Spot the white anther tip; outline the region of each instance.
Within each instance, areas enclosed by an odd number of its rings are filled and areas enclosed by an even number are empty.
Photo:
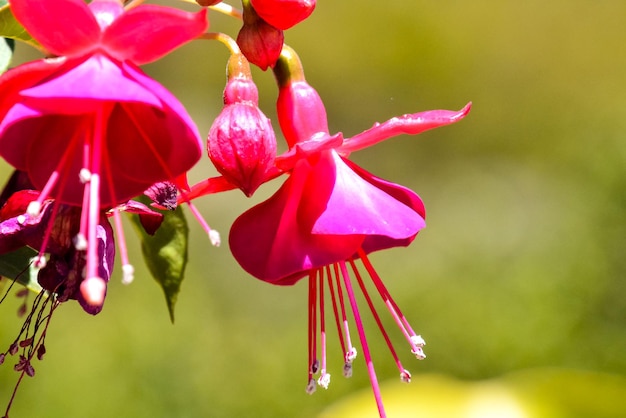
[[[210,241],[213,246],[218,247],[221,245],[221,238],[219,232],[215,230],[210,230],[209,233],[209,237]]]
[[[127,285],[133,282],[134,278],[134,268],[131,264],[126,264],[122,266],[122,272],[123,274],[122,279],[122,283],[126,285]]]
[[[31,201],[28,205],[26,212],[29,216],[35,217],[39,215],[41,210],[42,205],[41,202],[37,201]]]

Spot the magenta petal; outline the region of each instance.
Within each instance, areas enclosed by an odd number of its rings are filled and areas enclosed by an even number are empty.
[[[91,48],[98,42],[101,33],[100,28],[95,18],[85,2],[81,0],[10,0],[10,7],[15,17],[44,48],[54,55],[63,55],[67,56],[80,54]]]
[[[423,203],[419,196],[411,190],[405,187],[382,179],[373,175],[349,160],[344,159],[344,162],[357,174],[366,181],[395,199],[412,209],[423,221],[417,223],[422,226],[413,232],[414,233],[403,238],[399,237],[393,238],[387,235],[367,235],[362,244],[362,249],[367,253],[393,247],[408,246],[414,239],[417,234],[425,225],[425,208]]]
[[[138,83],[118,64],[102,54],[94,54],[81,63],[67,62],[70,68],[51,79],[34,87],[23,90],[20,94],[25,98],[24,103],[30,104],[39,109],[44,109],[49,112],[59,114],[83,114],[96,109],[101,105],[101,101],[130,102],[140,102],[160,108],[162,103],[149,89]],[[33,101],[27,99],[38,99]]]
[[[414,135],[432,129],[457,122],[464,118],[469,112],[471,108],[471,103],[468,103],[464,108],[458,111],[440,110],[435,110],[412,114],[406,114],[399,117],[395,117],[383,123],[377,123],[371,128],[363,132],[345,140],[342,146],[337,150],[343,153],[348,153],[365,148],[392,137],[402,134]]]
[[[350,235],[344,236],[311,234],[311,228],[316,219],[306,219],[314,212],[303,207],[302,201],[311,192],[306,187],[311,169],[306,160],[302,160],[296,167],[291,175],[277,192],[267,200],[244,213],[234,223],[230,232],[229,241],[231,250],[235,258],[246,271],[259,279],[276,284],[286,285],[291,284],[307,273],[309,269],[331,264],[349,257],[358,249],[363,239],[363,235]]]
[[[204,32],[208,26],[205,9],[195,13],[186,12],[176,9],[153,5],[143,5],[132,9],[122,15],[107,28],[103,36],[103,42],[108,52],[121,60],[129,60],[139,65],[157,60],[175,48],[195,38]]]
[[[370,236],[383,236],[393,239],[403,239],[414,235],[425,226],[424,218],[415,210],[377,186],[365,180],[353,170],[354,164],[347,165],[337,153],[333,151],[321,155],[310,175],[306,186],[307,190],[302,203],[303,211],[319,212],[311,231],[314,234],[328,234],[339,235],[360,234]]]

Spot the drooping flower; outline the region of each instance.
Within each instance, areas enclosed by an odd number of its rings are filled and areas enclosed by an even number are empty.
[[[195,125],[179,101],[162,86],[144,74],[137,66],[155,60],[202,33],[207,28],[206,9],[195,14],[160,6],[144,5],[125,11],[120,0],[95,0],[88,4],[81,0],[12,0],[10,6],[15,17],[48,52],[58,57],[26,63],[0,76],[0,155],[16,168],[25,171],[33,185],[42,193],[28,208],[29,216],[38,216],[45,201],[52,198],[54,203],[82,207],[79,230],[75,240],[77,250],[86,252],[86,270],[81,288],[88,304],[100,307],[107,284],[98,272],[98,226],[102,211],[116,206],[139,194],[156,182],[176,179],[192,167],[201,157],[202,143]],[[39,251],[47,252],[45,245]]]
[[[207,141],[209,157],[217,169],[225,178],[243,191],[247,196],[251,196],[258,187],[265,181],[267,174],[274,166],[274,160],[276,156],[276,141],[274,132],[270,121],[258,107],[258,90],[251,77],[249,64],[242,54],[233,54],[229,60],[228,69],[228,79],[224,94],[224,108],[212,124]]]
[[[326,388],[330,379],[326,363],[326,329],[324,313],[324,288],[328,287],[344,357],[344,375],[351,375],[356,350],[351,341],[345,307],[345,294],[352,310],[380,415],[385,414],[353,287],[356,280],[391,351],[403,381],[410,381],[410,374],[402,365],[378,316],[363,279],[364,275],[356,265],[359,261],[410,345],[412,352],[420,359],[425,357],[422,348],[425,341],[414,332],[369,261],[367,254],[382,249],[409,245],[424,226],[425,209],[418,195],[406,188],[374,176],[347,159],[350,153],[402,133],[415,134],[460,120],[469,112],[470,105],[457,112],[440,110],[401,116],[387,121],[351,138],[329,134],[325,109],[319,95],[306,81],[298,58],[291,49],[285,48],[274,69],[280,90],[277,104],[280,126],[291,149],[276,159],[277,166],[290,175],[281,188],[267,200],[244,213],[232,225],[229,240],[232,253],[241,266],[255,277],[275,285],[291,285],[303,278],[309,278],[309,359],[307,393],[315,389],[314,373],[319,372],[318,384]],[[318,359],[318,330],[320,339]]]

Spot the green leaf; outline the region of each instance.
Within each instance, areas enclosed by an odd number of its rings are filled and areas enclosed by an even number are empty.
[[[19,40],[27,43],[36,48],[40,49],[41,47],[37,41],[32,38],[32,37],[18,21],[14,17],[6,0],[0,0],[0,36],[3,37]]]
[[[18,250],[0,255],[0,276],[9,278],[23,285],[34,292],[39,293],[42,289],[37,280],[37,276],[38,270],[33,267],[31,262],[33,257],[37,255],[36,251],[28,247],[23,247]]]
[[[148,268],[155,280],[159,283],[163,290],[170,316],[171,321],[174,322],[174,309],[183,279],[188,257],[188,241],[189,229],[182,209],[178,207],[175,211],[163,211],[164,218],[163,223],[153,236],[146,233],[140,223],[138,215],[133,215],[132,219],[141,241],[141,246],[144,259]],[[149,199],[143,202],[149,204]]]
[[[10,63],[13,54],[14,48],[14,40],[12,39],[0,38],[0,74],[6,71]]]

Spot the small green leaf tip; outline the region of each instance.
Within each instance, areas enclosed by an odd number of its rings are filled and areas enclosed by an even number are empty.
[[[188,242],[189,228],[182,210],[179,206],[176,210],[163,212],[164,218],[160,227],[152,237],[147,233],[140,224],[139,217],[135,215],[132,219],[141,241],[142,253],[147,266],[154,279],[158,282],[163,290],[172,323],[174,323],[174,309],[183,279],[188,257]],[[144,203],[149,203],[148,199]]]

